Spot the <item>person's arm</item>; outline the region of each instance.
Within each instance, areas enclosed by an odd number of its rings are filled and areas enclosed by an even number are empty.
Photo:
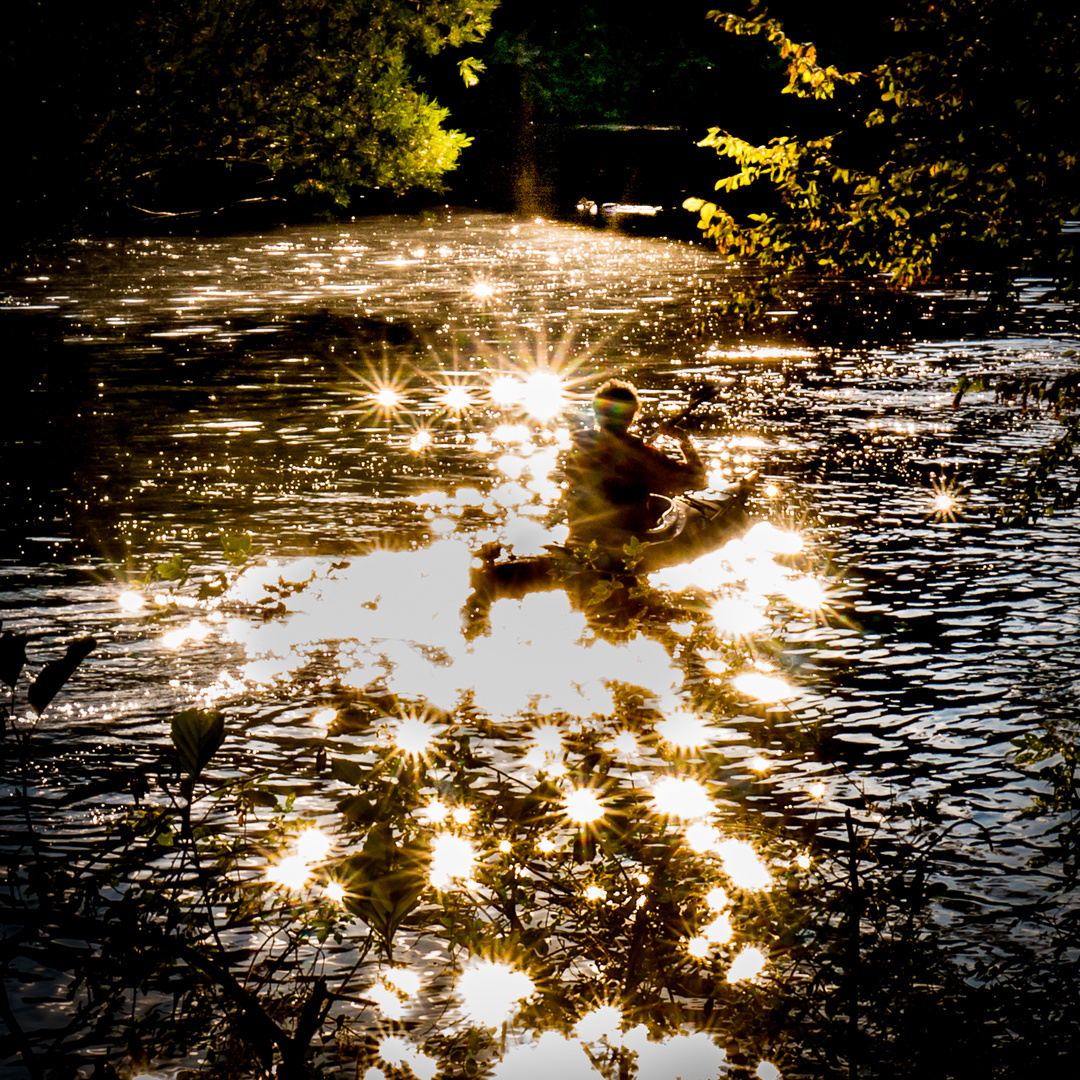
[[[686,465],[692,474],[694,484],[699,488],[704,486],[706,475],[704,465],[698,452],[689,435],[680,429],[676,429],[674,433],[678,439],[680,447],[684,457]]]

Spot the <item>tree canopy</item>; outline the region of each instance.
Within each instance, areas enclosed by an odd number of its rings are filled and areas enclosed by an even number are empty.
[[[980,269],[1001,270],[1030,255],[1062,266],[1071,254],[1062,237],[1062,224],[1080,213],[1077,177],[1078,135],[1074,112],[1080,53],[1076,11],[1008,0],[901,0],[884,21],[885,34],[876,33],[864,13],[857,22],[868,31],[857,55],[860,70],[841,70],[836,54],[854,43],[843,27],[835,45],[793,41],[781,23],[753,0],[751,15],[710,12],[710,17],[730,34],[763,38],[787,66],[780,91],[793,101],[788,129],[760,143],[715,126],[701,142],[736,167],[715,184],[718,197],[687,199],[683,206],[699,214],[699,228],[725,252],[757,258],[766,268],[883,274],[901,286],[920,281],[968,261]]]
[[[498,0],[334,0],[156,0],[74,9],[44,0],[14,15],[8,64],[10,100],[17,104],[14,134],[20,166],[18,196],[22,218],[96,223],[136,206],[171,212],[198,209],[204,191],[219,199],[230,189],[250,196],[255,182],[264,181],[276,193],[302,191],[345,205],[356,188],[387,188],[398,193],[416,185],[436,189],[469,139],[444,127],[448,112],[422,90],[417,71],[439,52],[457,50],[460,75],[473,82],[480,64],[463,53],[486,35]]]

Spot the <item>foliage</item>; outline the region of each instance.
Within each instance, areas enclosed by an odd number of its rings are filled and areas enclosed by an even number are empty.
[[[1001,270],[1028,254],[1063,268],[1072,253],[1061,237],[1062,221],[1077,217],[1077,134],[1073,121],[1078,53],[1078,16],[997,0],[941,0],[932,4],[907,0],[890,19],[895,52],[877,56],[872,33],[858,72],[819,62],[816,45],[796,43],[755,0],[749,17],[712,11],[711,15],[728,33],[764,38],[787,64],[787,83],[780,91],[802,101],[810,114],[792,118],[797,126],[816,128],[816,134],[780,134],[759,145],[716,127],[699,143],[731,161],[738,171],[716,182],[721,199],[688,198],[683,206],[699,215],[699,229],[725,253],[754,258],[771,271],[816,270],[848,274],[883,274],[899,286],[922,281],[969,258],[977,269]],[[741,205],[757,200],[760,211],[743,215],[724,206],[742,188],[749,188]]]
[[[486,35],[497,0],[441,0],[420,5],[391,0],[350,0],[344,3],[281,0],[270,6],[251,0],[158,0],[153,4],[125,3],[78,13],[48,3],[24,6],[13,27],[12,88],[19,105],[15,137],[25,169],[18,192],[26,212],[81,217],[84,227],[109,214],[127,215],[132,205],[167,213],[218,206],[231,195],[246,199],[261,192],[278,196],[294,191],[347,205],[355,188],[386,188],[398,193],[416,185],[437,189],[470,139],[443,126],[449,114],[419,88],[417,69],[441,52],[463,50]],[[474,82],[482,65],[469,56],[457,62],[465,82]]]
[[[487,67],[492,80],[522,96],[525,116],[530,120],[585,124],[674,124],[712,98],[723,75],[714,53],[729,51],[703,39],[700,26],[705,6],[695,0],[683,0],[667,8],[662,19],[650,8],[623,5],[613,12],[608,5],[555,0],[545,5],[506,5],[500,11],[487,46]],[[505,104],[503,97],[489,99]]]
[[[1057,377],[1027,376],[1004,378],[992,376],[964,376],[959,380],[953,402],[954,410],[960,407],[966,393],[993,390],[996,400],[1016,405],[1023,413],[1045,406],[1062,425],[1063,430],[1028,460],[1023,476],[1006,476],[1003,502],[998,515],[1000,521],[1007,524],[1030,524],[1045,515],[1074,508],[1080,498],[1080,483],[1069,484],[1064,473],[1080,442],[1080,371],[1073,370]],[[1062,355],[1070,358],[1075,356],[1075,350],[1065,350]]]
[[[327,731],[296,740],[289,782],[252,771],[239,744],[237,718],[193,707],[172,717],[168,752],[137,776],[118,764],[103,780],[80,788],[57,775],[54,794],[70,811],[98,806],[107,823],[72,851],[53,847],[48,820],[22,784],[24,832],[9,839],[1,916],[5,977],[35,962],[63,974],[69,1020],[60,1030],[24,1028],[9,1007],[6,1061],[17,1054],[30,1077],[77,1064],[88,1033],[112,1046],[111,1066],[134,1070],[197,1052],[207,1075],[302,1077],[364,1074],[366,1067],[412,1061],[417,1075],[514,1075],[498,1018],[463,1015],[459,990],[477,962],[528,974],[528,988],[506,1004],[513,1031],[573,1034],[603,1079],[673,1074],[676,1058],[645,1057],[699,1046],[748,1077],[766,1054],[787,1075],[949,1075],[966,1064],[986,1075],[1027,1075],[1034,1064],[1060,1062],[1069,995],[1050,993],[1052,972],[1026,987],[1015,971],[968,970],[942,948],[931,905],[945,892],[937,857],[957,819],[912,799],[849,813],[841,836],[785,815],[784,799],[739,769],[712,792],[703,781],[720,774],[725,759],[709,741],[690,750],[667,739],[654,701],[633,685],[619,684],[609,715],[534,714],[509,720],[483,714],[466,699],[450,713],[399,697],[339,688]],[[688,674],[702,671],[702,654],[738,663],[745,645],[721,641],[705,617],[687,612],[694,629],[679,641]],[[731,702],[722,687],[700,676],[687,680],[694,713],[723,726],[758,706]],[[709,820],[657,809],[651,782],[659,776],[707,793]],[[393,981],[409,970],[422,972],[431,994],[427,1010],[410,1016]],[[13,762],[24,778],[51,751],[23,729]],[[768,967],[754,979],[731,977],[743,948],[768,943]],[[591,1037],[574,1028],[600,1004],[618,1009],[619,1024]],[[446,862],[447,843],[466,858]]]

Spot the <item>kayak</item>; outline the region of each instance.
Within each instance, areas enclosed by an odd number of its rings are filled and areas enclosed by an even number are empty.
[[[593,538],[586,544],[546,545],[545,554],[518,558],[503,556],[500,543],[485,544],[474,557],[471,578],[472,593],[465,610],[474,618],[484,613],[497,598],[520,599],[532,592],[564,588],[580,593],[583,586],[591,588],[599,578],[646,575],[662,569],[692,561],[719,548],[744,533],[750,524],[746,504],[759,479],[756,473],[737,481],[723,491],[700,495],[648,496],[648,503],[654,526],[639,535],[623,534]]]

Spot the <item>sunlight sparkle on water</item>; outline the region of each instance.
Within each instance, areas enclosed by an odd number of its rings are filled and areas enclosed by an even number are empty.
[[[379,1057],[389,1065],[395,1068],[409,1070],[420,1080],[433,1080],[440,1066],[437,1060],[424,1053],[400,1036],[386,1036],[379,1042]]]
[[[489,299],[496,294],[496,288],[491,283],[481,280],[475,282],[470,286],[469,291],[477,300],[485,300]]]
[[[304,827],[293,837],[289,854],[268,865],[266,872],[266,880],[278,886],[295,891],[303,889],[311,879],[313,866],[325,860],[333,845],[332,838],[316,826]]]
[[[696,821],[686,828],[684,834],[687,843],[694,852],[701,853],[712,851],[720,841],[720,834],[714,826],[702,821]]]
[[[509,375],[500,375],[492,379],[489,385],[488,394],[495,405],[502,407],[508,407],[520,404],[524,396],[524,385],[521,380]]]
[[[403,401],[403,395],[392,387],[385,387],[373,393],[373,402],[382,410],[389,411],[393,411],[397,409]]]
[[[708,907],[714,911],[719,911],[726,907],[731,902],[725,890],[718,886],[711,889],[705,896],[705,901]]]
[[[712,725],[702,717],[692,712],[679,708],[655,724],[655,732],[665,742],[678,749],[691,749],[700,747],[711,741]]]
[[[161,641],[164,646],[170,649],[179,649],[182,645],[192,642],[199,642],[205,640],[212,632],[212,626],[203,620],[196,620],[186,626],[169,631],[162,635]]]
[[[521,404],[527,413],[534,418],[543,421],[551,420],[562,412],[566,402],[564,383],[555,373],[547,371],[535,371],[524,379],[524,391]]]
[[[745,538],[749,544],[759,547],[773,555],[792,555],[802,553],[804,546],[804,540],[799,533],[788,530],[783,530],[768,522],[759,522],[750,529]]]
[[[410,997],[414,996],[419,992],[421,981],[420,975],[410,969],[392,968],[383,973],[383,981],[405,996]]]
[[[135,612],[143,609],[146,605],[146,600],[141,593],[133,590],[126,590],[119,595],[117,599],[118,606],[124,611],[129,612]]]
[[[584,824],[594,821],[605,813],[604,805],[594,790],[587,788],[578,788],[566,795],[565,806],[565,811],[568,818],[575,823]]]
[[[601,1074],[596,1071],[581,1044],[569,1039],[559,1031],[544,1031],[535,1038],[510,1047],[501,1061],[496,1063],[490,1075],[492,1080],[547,1080],[556,1076],[562,1080],[600,1080]]]
[[[345,897],[345,888],[340,882],[334,881],[329,881],[323,887],[323,893],[330,902],[337,905],[341,905]]]
[[[294,842],[296,854],[309,863],[317,863],[323,861],[329,853],[333,844],[332,838],[314,825],[300,830]]]
[[[497,1028],[512,1017],[517,1010],[517,1003],[534,992],[535,985],[529,976],[504,963],[485,960],[474,960],[462,973],[457,989],[461,997],[466,1018],[482,1026]]]
[[[293,854],[282,858],[268,866],[266,872],[266,880],[272,884],[294,891],[300,891],[305,887],[311,876],[311,871],[309,863],[298,855]]]
[[[418,453],[423,451],[430,447],[433,441],[433,437],[430,431],[422,428],[414,433],[410,439],[408,445],[413,452]]]
[[[622,731],[600,744],[602,749],[614,754],[630,759],[640,756],[640,749],[637,737],[631,731]]]
[[[731,941],[734,933],[730,917],[727,912],[721,912],[709,923],[702,927],[701,934],[709,942],[715,944],[725,944]]]
[[[438,396],[438,401],[451,412],[463,412],[473,407],[475,403],[468,389],[462,386],[450,386]]]
[[[737,956],[727,974],[726,979],[729,984],[755,979],[765,967],[767,961],[764,953],[755,946],[746,946]]]
[[[421,812],[421,816],[428,824],[442,824],[451,816],[451,808],[439,799],[434,797]]]
[[[586,1042],[593,1042],[603,1039],[613,1040],[618,1037],[623,1020],[622,1011],[617,1007],[606,1005],[597,1007],[578,1020],[573,1029],[573,1035]]]
[[[713,812],[713,805],[706,789],[700,782],[688,777],[664,776],[653,785],[652,798],[658,813],[681,819],[690,820],[706,817]]]
[[[782,677],[755,671],[748,671],[737,676],[731,681],[738,691],[763,703],[775,703],[793,695],[792,687]]]
[[[751,844],[741,840],[729,839],[721,842],[714,849],[721,859],[725,873],[737,887],[752,891],[769,889],[773,883],[771,875]]]
[[[472,875],[476,857],[475,848],[469,840],[450,833],[442,833],[433,840],[431,847],[432,856],[429,871],[429,879],[433,887],[441,891],[446,891],[457,881],[467,881]]]
[[[767,624],[765,613],[757,602],[748,598],[738,597],[723,597],[714,602],[710,609],[710,614],[717,629],[722,635],[733,638],[748,637],[764,629]]]
[[[337,718],[337,710],[333,708],[328,708],[317,711],[311,718],[312,725],[323,730],[328,730]]]
[[[954,521],[959,515],[961,505],[956,488],[953,483],[945,480],[935,480],[932,486],[931,497],[931,508],[933,516],[940,520]]]
[[[786,584],[783,590],[784,595],[795,605],[807,611],[818,611],[826,606],[828,598],[828,592],[825,584],[818,579],[810,576],[795,578]]]
[[[388,732],[394,744],[404,757],[414,759],[425,756],[430,750],[441,728],[421,716],[406,715],[392,720],[387,724]]]

